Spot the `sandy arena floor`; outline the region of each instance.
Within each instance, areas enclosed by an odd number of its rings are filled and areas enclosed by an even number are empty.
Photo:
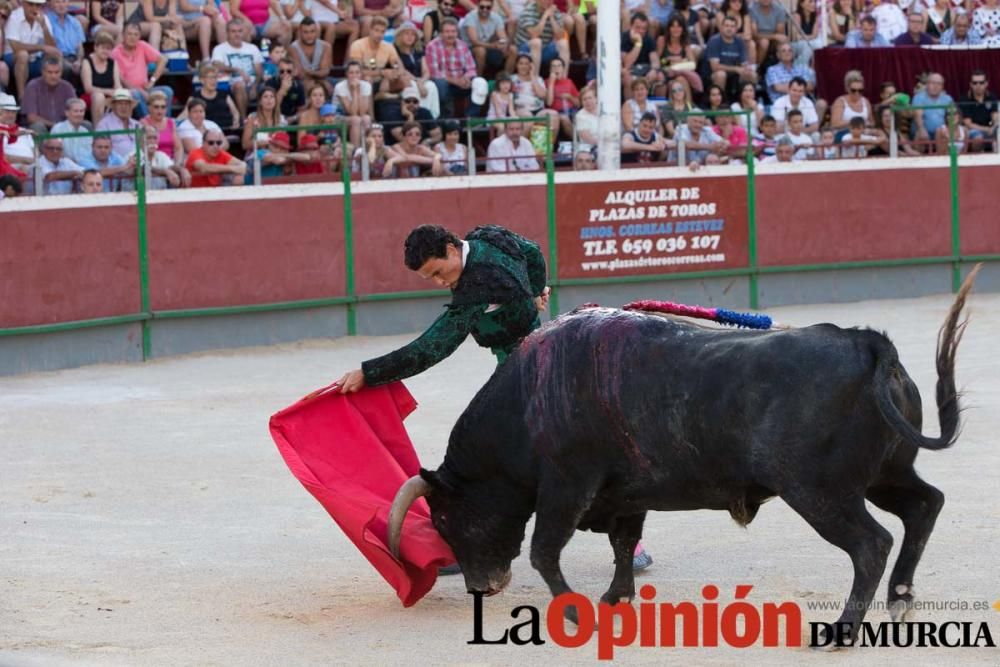
[[[128,366],[106,366],[0,379],[0,665],[269,665],[493,663],[554,664],[595,662],[596,641],[574,651],[557,647],[472,646],[472,605],[460,577],[443,578],[423,601],[407,610],[289,472],[268,435],[268,416],[365,359],[407,342],[408,336],[337,340],[191,356]],[[916,587],[922,601],[995,601],[1000,599],[1000,499],[997,494],[1000,463],[1000,367],[996,344],[1000,321],[1000,294],[972,297],[973,320],[959,353],[958,382],[967,390],[964,433],[951,451],[921,453],[917,469],[948,498],[917,573]],[[749,530],[739,529],[724,512],[651,513],[644,541],[657,562],[639,581],[656,585],[659,601],[701,600],[701,586],[716,583],[725,604],[738,584],[754,584],[750,602],[797,600],[807,621],[833,621],[837,612],[805,609],[809,601],[841,601],[850,587],[851,567],[845,554],[825,542],[779,500],[765,505]],[[796,325],[829,320],[844,325],[865,324],[887,330],[925,398],[925,414],[933,415],[935,335],[951,300],[943,297],[773,309],[776,319]],[[1000,664],[999,649],[856,649],[829,654],[803,649],[672,649],[632,647],[615,652],[622,662],[689,664]],[[444,363],[407,383],[421,407],[406,422],[425,466],[440,462],[451,425],[492,369],[492,357],[469,342]],[[606,589],[613,569],[606,536],[578,533],[564,554],[564,569],[572,586],[595,599]],[[514,563],[514,581],[504,594],[486,601],[485,633],[492,638],[511,625],[510,611],[519,604],[547,605],[550,595],[523,555]],[[924,611],[919,620],[990,621],[994,639],[1000,643],[1000,612]],[[903,528],[895,517],[872,510],[897,540],[889,563],[893,563]],[[874,611],[868,620],[888,620],[886,611]]]

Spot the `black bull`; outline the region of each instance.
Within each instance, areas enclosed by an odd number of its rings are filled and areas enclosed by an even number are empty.
[[[727,509],[738,523],[749,524],[763,501],[779,496],[825,539],[848,553],[854,566],[853,587],[841,621],[856,628],[872,600],[892,545],[892,536],[867,512],[865,499],[901,518],[905,528],[903,545],[889,581],[888,600],[894,621],[902,618],[913,603],[913,575],[943,502],[943,493],[919,478],[913,465],[919,448],[943,449],[957,438],[960,411],[954,378],[955,353],[966,323],[958,320],[975,275],[969,275],[940,330],[936,358],[939,438],[923,437],[920,395],[885,334],[824,324],[799,329],[755,332],[711,329],[653,315],[609,309],[586,309],[567,314],[532,334],[478,392],[453,429],[444,462],[436,472],[423,470],[400,489],[390,515],[390,545],[397,551],[403,516],[415,497],[426,494],[434,524],[459,560],[469,591],[497,592],[510,581],[510,563],[519,553],[528,518],[537,514],[529,559],[555,595],[570,591],[559,566],[560,553],[577,529],[609,533],[616,570],[603,602],[634,598],[632,558],[648,510]]]

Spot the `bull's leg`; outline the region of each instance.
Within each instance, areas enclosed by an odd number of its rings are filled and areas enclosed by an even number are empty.
[[[859,496],[835,501],[814,494],[799,493],[780,496],[826,540],[846,551],[851,558],[854,570],[853,585],[843,613],[837,623],[850,624],[849,636],[855,638],[885,569],[887,558],[892,546],[892,535],[874,519],[867,510],[863,498]]]
[[[569,495],[547,492],[543,489],[539,494],[535,524],[532,540],[530,556],[531,565],[539,572],[554,597],[572,591],[561,572],[560,561],[561,552],[573,535],[580,520],[587,508],[579,500],[589,494]],[[575,606],[566,606],[565,618],[577,623],[578,615]]]
[[[633,563],[633,554],[638,543],[641,538],[643,525],[646,513],[642,513],[615,519],[609,532],[609,540],[614,551],[615,563],[615,570],[613,579],[607,592],[602,596],[601,601],[612,605],[626,598],[630,603],[635,594]]]
[[[906,473],[868,490],[867,498],[878,507],[899,517],[904,524],[905,532],[900,552],[891,574],[888,589],[888,608],[893,621],[902,621],[913,607],[914,597],[913,581],[914,573],[944,502],[944,494],[918,477],[911,467]]]

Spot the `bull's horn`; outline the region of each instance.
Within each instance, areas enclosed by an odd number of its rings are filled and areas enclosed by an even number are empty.
[[[412,477],[403,484],[395,495],[389,514],[388,527],[388,538],[390,551],[395,558],[399,559],[399,547],[403,522],[410,507],[417,498],[428,495],[431,491],[431,486],[418,475]]]

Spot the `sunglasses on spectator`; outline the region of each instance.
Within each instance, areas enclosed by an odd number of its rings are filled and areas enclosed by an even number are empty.
[[[864,92],[864,88],[862,87],[858,88],[852,87],[850,90],[851,93],[859,93],[859,94]]]
[[[149,105],[150,108],[157,109],[164,109],[166,108],[166,104],[162,103],[157,103],[159,104],[155,104]]]
[[[205,144],[213,146],[219,146],[223,145],[224,142],[221,140],[205,140]]]
[[[409,98],[404,100],[405,103],[410,104],[419,104],[419,99],[413,98]]]
[[[279,70],[281,74],[294,74],[294,70],[292,69],[281,69]]]
[[[370,127],[370,129],[377,130],[383,130],[383,124],[373,123]]]
[[[680,92],[684,92],[684,89],[681,87],[676,87],[671,89],[671,92],[674,93]]]
[[[56,146],[50,145],[49,146],[45,146],[44,145],[43,150],[50,151],[62,151],[64,147],[60,146]]]

